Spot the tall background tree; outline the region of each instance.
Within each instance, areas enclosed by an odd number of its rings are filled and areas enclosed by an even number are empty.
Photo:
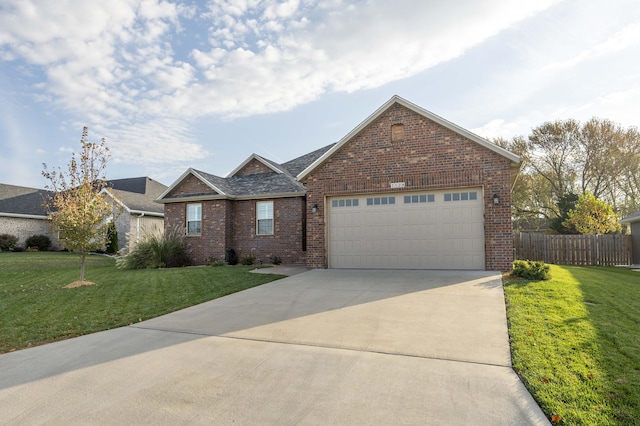
[[[104,248],[110,221],[113,215],[113,205],[98,193],[106,186],[105,170],[110,156],[104,137],[99,144],[88,142],[88,128],[84,126],[81,141],[81,150],[79,155],[73,154],[65,172],[59,167],[50,171],[45,163],[41,174],[50,182],[45,188],[52,191],[52,195],[45,201],[50,215],[54,232],[59,232],[62,246],[70,251],[78,254],[81,260],[79,282],[84,283],[86,258],[91,251]]]
[[[524,158],[524,164],[513,189],[513,210],[515,229],[552,229],[561,233],[573,233],[580,232],[567,221],[569,211],[575,208],[579,196],[589,192],[597,199],[612,207],[614,212],[620,216],[624,216],[640,209],[640,134],[635,127],[625,128],[607,119],[594,118],[582,124],[575,120],[561,120],[545,123],[533,129],[527,138],[519,136],[509,140],[500,139],[494,142]]]

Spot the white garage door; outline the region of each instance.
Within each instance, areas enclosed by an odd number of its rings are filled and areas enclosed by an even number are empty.
[[[328,199],[328,236],[329,268],[432,269],[485,269],[483,210],[482,188],[451,190],[335,197]]]

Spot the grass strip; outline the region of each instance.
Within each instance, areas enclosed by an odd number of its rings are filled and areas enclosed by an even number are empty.
[[[531,281],[505,278],[505,293],[514,370],[520,374],[526,386],[554,424],[571,425],[640,425],[640,273],[623,268],[552,266],[551,271],[552,279],[548,281]]]

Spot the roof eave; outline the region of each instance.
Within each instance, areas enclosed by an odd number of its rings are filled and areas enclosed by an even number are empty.
[[[24,214],[16,213],[12,213],[0,212],[0,216],[3,217],[21,218],[26,219],[27,219],[50,220],[49,216],[37,215]]]
[[[640,215],[636,215],[634,216],[629,216],[621,219],[620,222],[622,224],[630,224],[638,222],[640,222]]]
[[[208,195],[191,195],[180,197],[173,198],[159,199],[155,200],[155,202],[162,204],[176,203],[183,202],[200,201],[204,201],[222,199],[233,199],[233,196],[216,194],[212,194]]]
[[[254,199],[256,200],[260,199],[283,198],[303,197],[306,195],[306,191],[302,191],[298,192],[291,192],[275,193],[265,194],[245,195],[241,195],[233,197],[234,200],[250,200]]]
[[[262,194],[251,194],[231,196],[208,195],[190,196],[160,200],[156,200],[156,202],[163,204],[186,202],[208,201],[213,200],[224,199],[241,201],[242,200],[256,200],[263,199],[284,198],[303,197],[306,195],[306,191],[298,191],[296,192],[268,193]]]
[[[149,216],[160,217],[164,217],[164,213],[155,212],[140,210],[130,210],[130,214],[135,215]]]

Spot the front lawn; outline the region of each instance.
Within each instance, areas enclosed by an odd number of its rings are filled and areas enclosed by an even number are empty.
[[[116,270],[114,259],[102,256],[91,256],[87,258],[86,279],[97,285],[67,289],[63,287],[79,278],[79,257],[69,253],[1,253],[0,258],[0,353],[122,326],[141,321],[281,278],[277,275],[248,273],[256,267],[200,267],[146,270]]]
[[[526,386],[553,423],[572,425],[640,425],[640,273],[621,268],[555,266],[551,265],[552,280],[534,282],[505,278],[505,292],[514,369],[520,374]]]

